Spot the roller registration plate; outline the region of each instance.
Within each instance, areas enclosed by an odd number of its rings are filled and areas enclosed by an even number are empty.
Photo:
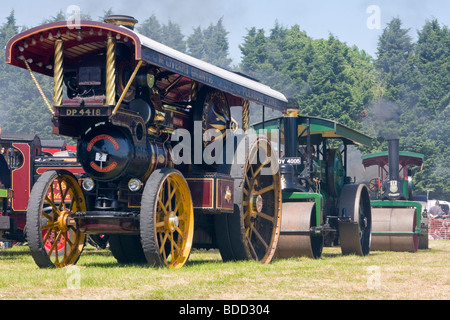
[[[302,159],[299,157],[286,157],[284,158],[279,158],[279,164],[286,164],[297,165],[301,165],[302,163]]]

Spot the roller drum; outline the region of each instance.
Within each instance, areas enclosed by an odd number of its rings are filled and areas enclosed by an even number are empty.
[[[345,256],[347,254],[366,255],[370,253],[371,240],[372,222],[370,200],[368,190],[366,186],[362,184],[348,184],[343,187],[339,200],[339,238],[342,252]]]
[[[305,256],[312,258],[317,258],[321,256],[323,245],[323,236],[313,236],[310,230],[313,225],[315,208],[315,202],[288,202],[282,204],[282,209],[281,230],[275,257],[282,258]]]
[[[415,233],[416,221],[416,217],[415,208],[372,208],[372,218],[373,230],[372,245],[371,249],[381,251],[416,252],[418,248],[418,234]]]

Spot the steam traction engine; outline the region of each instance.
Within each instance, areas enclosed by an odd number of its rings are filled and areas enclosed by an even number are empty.
[[[32,135],[3,134],[0,135],[0,241],[11,242],[26,242],[26,215],[29,195],[34,184],[41,175],[50,170],[63,169],[71,172],[77,175],[83,173],[83,170],[73,155],[68,153],[66,149],[67,147],[63,140],[41,140],[38,136]]]
[[[238,141],[226,133],[231,127],[230,107],[242,108],[242,129],[248,129],[249,105],[255,103],[284,112],[287,101],[283,95],[257,82],[193,58],[158,43],[133,31],[136,20],[126,16],[111,16],[104,23],[85,21],[76,26],[60,22],[36,27],[13,37],[6,46],[6,63],[28,69],[39,89],[39,84],[33,75],[35,72],[54,77],[53,104],[41,93],[52,115],[54,134],[75,138],[78,144],[77,157],[88,177],[79,180],[66,170],[46,171],[36,183],[30,195],[27,216],[28,241],[34,261],[41,267],[64,266],[76,263],[81,253],[86,234],[108,234],[111,251],[119,262],[146,262],[154,266],[181,267],[187,261],[192,246],[200,243],[218,247],[224,260],[256,259],[268,263],[274,255],[279,233],[281,214],[280,178],[272,145],[262,136],[247,144],[244,161],[223,161],[228,155],[219,145],[231,140],[231,155],[238,147]],[[261,174],[267,168],[274,168],[267,174]]]

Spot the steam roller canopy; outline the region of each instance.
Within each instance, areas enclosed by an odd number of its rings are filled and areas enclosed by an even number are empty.
[[[78,157],[85,171],[92,177],[96,179],[106,181],[118,178],[124,174],[132,157],[132,146],[130,140],[120,128],[107,126],[101,126],[92,129],[81,139],[78,148]]]
[[[315,208],[315,202],[287,202],[282,204],[282,214],[281,229],[277,249],[275,256],[278,258],[285,258],[301,256],[306,256],[312,258],[320,257],[323,246],[323,236],[312,236],[310,230],[313,225]]]
[[[418,235],[414,233],[416,222],[415,208],[378,208],[372,207],[372,217],[373,229],[371,250],[388,251],[399,251],[416,252],[418,248]]]

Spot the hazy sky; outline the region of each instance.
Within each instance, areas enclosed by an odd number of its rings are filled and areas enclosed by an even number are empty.
[[[17,24],[32,27],[40,24],[45,19],[55,15],[60,10],[66,11],[70,5],[77,5],[83,13],[88,13],[95,20],[111,7],[114,13],[130,15],[142,21],[154,14],[163,25],[170,19],[181,26],[183,34],[189,36],[194,28],[200,26],[205,29],[209,24],[216,24],[221,17],[226,29],[229,33],[230,55],[235,64],[239,63],[241,56],[239,48],[248,29],[252,27],[265,29],[267,36],[277,20],[281,26],[288,27],[297,24],[312,38],[327,38],[330,33],[349,45],[356,45],[375,57],[378,37],[388,22],[394,17],[398,17],[402,20],[404,28],[410,28],[410,34],[415,40],[418,29],[421,29],[426,21],[435,18],[443,25],[450,26],[450,0],[444,0],[252,0],[119,0],[41,0],[37,1],[25,0],[17,0],[0,4],[0,23],[4,23],[5,19],[14,8]]]

